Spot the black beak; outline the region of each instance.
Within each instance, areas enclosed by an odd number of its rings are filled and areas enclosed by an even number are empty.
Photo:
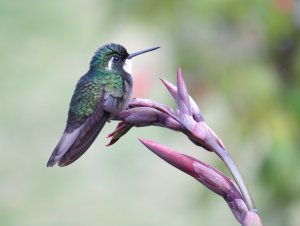
[[[161,47],[153,47],[155,48],[151,48],[144,50],[140,51],[130,54],[129,55],[127,58],[128,59],[130,59],[141,54],[155,50]]]

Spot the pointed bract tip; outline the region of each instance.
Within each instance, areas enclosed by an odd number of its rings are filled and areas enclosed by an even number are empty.
[[[178,67],[177,74],[177,78],[178,88],[180,86],[185,87],[185,83],[182,75],[182,71],[180,67]]]
[[[182,75],[182,70],[178,65],[177,71],[177,75],[183,76]]]
[[[176,86],[171,83],[168,81],[164,79],[160,79],[168,90],[172,96],[175,100],[176,102],[177,94],[177,90]]]
[[[148,149],[168,163],[186,173],[194,177],[198,176],[193,168],[193,164],[196,160],[194,158],[187,156],[172,149],[168,147],[150,140],[140,139],[140,140]]]
[[[146,139],[142,138],[138,138],[139,141],[145,145],[149,144],[151,141],[151,140]]]
[[[53,167],[56,163],[56,161],[54,161],[51,159],[49,159],[46,166],[49,167]]]
[[[177,87],[173,84],[166,80],[162,78],[160,78],[160,79],[165,86],[171,94],[174,99],[176,100],[177,98]],[[195,102],[192,98],[192,97],[189,96],[189,100],[191,109],[194,114],[200,114],[200,112],[199,108]]]
[[[108,134],[106,138],[110,138],[114,136],[115,132],[115,131],[111,133],[109,134]]]
[[[142,138],[138,138],[140,142],[141,142],[148,148],[155,153],[159,152],[163,149],[167,147],[165,146],[164,146],[155,142],[155,141],[150,140]]]
[[[114,142],[110,142],[104,146],[108,147],[114,144]]]
[[[168,89],[171,88],[173,90],[175,87],[173,84],[166,80],[162,78],[159,79],[163,82],[163,83]]]
[[[189,97],[189,95],[186,87],[185,82],[182,75],[180,67],[178,68],[177,77],[177,97],[176,102],[179,110],[184,113],[190,115],[192,110],[190,106]]]
[[[115,133],[114,131],[113,133],[109,134],[110,135],[106,138],[111,138],[111,139],[108,144],[104,145],[108,147],[109,146],[111,146],[116,143],[119,139],[120,138],[114,137]]]

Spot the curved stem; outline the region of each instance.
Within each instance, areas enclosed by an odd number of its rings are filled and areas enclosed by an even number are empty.
[[[215,152],[223,161],[229,170],[236,182],[243,196],[249,210],[252,211],[252,210],[256,210],[255,204],[249,191],[245,184],[243,179],[236,165],[231,157],[229,152],[216,143],[213,139],[210,139],[206,141],[213,148]]]

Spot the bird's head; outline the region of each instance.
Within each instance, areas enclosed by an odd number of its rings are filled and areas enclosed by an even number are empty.
[[[112,43],[103,46],[98,49],[93,57],[91,61],[90,66],[92,68],[103,70],[117,71],[121,71],[123,70],[130,74],[132,74],[131,65],[131,59],[136,56],[144,53],[158,49],[161,47],[156,47],[140,51],[130,54],[127,51],[122,45]]]

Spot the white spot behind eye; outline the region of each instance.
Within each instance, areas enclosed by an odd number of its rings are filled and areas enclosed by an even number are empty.
[[[110,59],[106,68],[108,70],[112,70],[113,58],[115,57],[111,57],[111,59]]]
[[[125,71],[131,75],[132,75],[132,60],[128,59],[126,59],[125,64],[124,62],[123,68]]]

